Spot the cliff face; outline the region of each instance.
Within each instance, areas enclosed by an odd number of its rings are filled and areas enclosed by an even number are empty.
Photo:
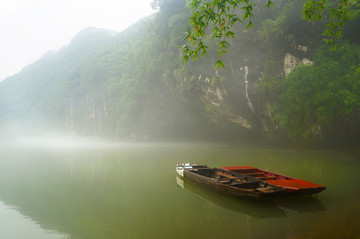
[[[204,69],[204,64],[209,64],[209,59],[201,60],[197,63],[190,63],[199,67],[190,66],[189,75],[180,80],[181,86],[185,88],[190,95],[202,102],[205,111],[210,112],[207,117],[222,118],[214,123],[218,125],[225,125],[247,131],[251,131],[255,134],[259,134],[268,139],[272,140],[282,137],[282,133],[272,114],[272,108],[276,95],[268,95],[263,88],[276,78],[279,83],[284,79],[299,65],[312,65],[313,52],[321,43],[321,39],[317,37],[304,37],[304,28],[308,27],[308,32],[317,32],[321,37],[321,32],[305,22],[289,21],[281,30],[267,39],[263,37],[260,30],[251,30],[237,29],[241,34],[238,39],[231,42],[232,45],[227,55],[223,59],[226,69],[217,71],[211,68]],[[211,55],[208,57],[215,62],[217,58]]]

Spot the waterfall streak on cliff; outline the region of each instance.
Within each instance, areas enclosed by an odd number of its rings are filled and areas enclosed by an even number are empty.
[[[244,75],[245,81],[245,89],[246,97],[248,101],[249,107],[251,110],[259,119],[260,120],[265,131],[268,131],[268,127],[267,127],[265,122],[264,121],[260,116],[255,110],[252,103],[248,93],[248,66],[246,66],[242,69],[245,71],[245,77]]]

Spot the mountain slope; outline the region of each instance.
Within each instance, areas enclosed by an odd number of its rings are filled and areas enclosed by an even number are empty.
[[[63,85],[67,82],[75,67],[88,56],[92,54],[112,42],[113,36],[118,33],[105,30],[93,28],[87,28],[74,37],[70,44],[56,52],[52,51],[45,54],[37,61],[26,67],[19,73],[2,81],[0,85],[0,95],[2,96],[0,102],[0,112],[2,119],[19,120],[30,117],[40,117],[46,112],[51,112],[54,105],[49,102],[56,103],[57,99],[61,97],[61,90]]]

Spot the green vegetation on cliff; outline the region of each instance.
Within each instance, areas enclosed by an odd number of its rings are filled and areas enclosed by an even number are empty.
[[[326,138],[335,137],[342,134],[337,130],[343,130],[342,125],[346,125],[351,118],[352,114],[357,114],[356,110],[360,105],[360,46],[345,44],[339,46],[336,51],[329,51],[329,47],[323,46],[316,51],[314,58],[314,66],[309,66],[305,65],[299,66],[291,72],[288,76],[279,86],[280,95],[274,107],[275,118],[279,121],[281,127],[287,129],[288,135],[295,138],[299,138],[308,139],[312,137]]]

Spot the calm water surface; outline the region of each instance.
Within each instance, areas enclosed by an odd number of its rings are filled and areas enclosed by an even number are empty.
[[[122,238],[140,239],[149,238],[285,238],[360,238],[360,192],[359,183],[360,161],[341,152],[284,150],[260,148],[236,148],[210,144],[127,144],[104,148],[52,148],[0,146],[0,217],[1,223],[0,238],[50,239],[55,238],[83,239]],[[303,179],[327,186],[329,188],[317,196],[279,198],[263,201],[236,199],[213,192],[177,177],[175,167],[177,162],[195,162],[215,167],[224,166],[249,165]]]

